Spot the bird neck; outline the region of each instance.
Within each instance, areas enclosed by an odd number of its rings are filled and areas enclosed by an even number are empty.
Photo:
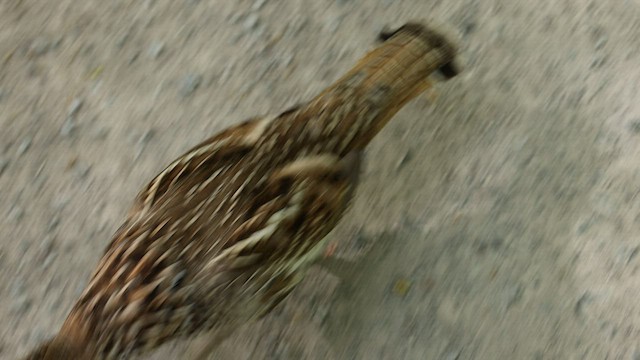
[[[435,71],[446,67],[453,62],[456,51],[455,47],[444,38],[424,28],[416,27],[400,28],[378,46],[366,55],[347,73],[315,98],[311,103],[311,107],[320,108],[332,115],[326,116],[326,123],[320,125],[326,133],[342,138],[343,142],[338,151],[343,153],[363,148],[405,104],[420,94],[430,86],[429,75]]]
[[[60,334],[42,344],[22,359],[25,360],[53,360],[66,359],[87,360],[92,359],[86,348],[77,342],[76,339]]]
[[[51,340],[51,344],[59,349],[63,349],[71,354],[75,354],[74,359],[90,359],[94,357],[93,351],[96,350],[90,340],[91,338],[91,331],[81,319],[73,312],[67,317],[67,318],[56,337]]]

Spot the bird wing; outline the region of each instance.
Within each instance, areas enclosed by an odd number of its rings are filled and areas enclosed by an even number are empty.
[[[208,261],[201,272],[203,283],[211,284],[202,288],[212,290],[237,286],[244,295],[251,292],[247,298],[259,297],[264,314],[280,302],[293,288],[303,275],[305,267],[315,260],[322,249],[322,240],[335,226],[349,205],[357,180],[360,158],[341,158],[332,154],[320,154],[300,158],[285,165],[275,171],[256,195],[254,204],[249,210],[245,221],[235,229],[228,240],[229,246]],[[220,281],[221,278],[234,280],[231,282]],[[242,287],[251,282],[253,287]]]
[[[168,166],[149,183],[138,195],[130,212],[138,217],[146,215],[146,212],[163,200],[167,194],[174,194],[175,190],[188,183],[201,183],[207,180],[212,181],[221,173],[224,166],[235,163],[245,154],[254,149],[265,127],[272,121],[273,117],[257,117],[249,119],[206,140],[195,146],[177,159]]]

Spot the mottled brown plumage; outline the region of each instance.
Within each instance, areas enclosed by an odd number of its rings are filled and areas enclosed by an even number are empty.
[[[208,331],[217,339],[222,339],[240,325],[265,315],[291,291],[323,249],[326,235],[332,230],[347,208],[356,184],[362,150],[403,105],[427,88],[429,75],[438,69],[446,77],[456,76],[455,46],[438,32],[418,23],[410,23],[393,32],[381,34],[382,43],[339,80],[312,100],[278,115],[254,118],[208,139],[173,162],[140,192],[126,220],[114,236],[89,283],[56,336],[29,355],[28,359],[109,359],[124,358],[153,349],[168,341]]]

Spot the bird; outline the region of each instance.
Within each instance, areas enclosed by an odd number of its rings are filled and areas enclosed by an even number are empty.
[[[366,146],[404,105],[431,87],[434,73],[443,81],[454,77],[461,71],[456,43],[440,29],[423,21],[410,21],[392,30],[386,29],[380,33],[378,43],[341,77],[313,98],[274,115],[256,116],[224,130],[198,144],[171,163],[139,192],[122,224],[114,234],[86,287],[77,300],[57,333],[31,350],[23,359],[34,360],[72,359],[123,359],[145,355],[168,342],[206,334],[211,340],[202,358],[243,324],[263,318],[287,296],[304,277],[307,270],[321,258],[331,232],[353,202]]]

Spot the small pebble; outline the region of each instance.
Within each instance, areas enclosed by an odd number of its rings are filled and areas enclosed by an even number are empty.
[[[244,21],[243,24],[244,29],[248,31],[253,30],[258,26],[259,20],[259,16],[256,14],[249,14]]]
[[[317,306],[315,309],[313,316],[314,320],[315,320],[319,323],[323,323],[326,319],[328,314],[329,314],[329,307],[327,306]]]
[[[48,269],[50,267],[54,260],[55,256],[54,254],[48,254],[45,258],[40,267],[44,270]]]
[[[116,45],[118,48],[122,48],[128,42],[131,37],[131,33],[129,29],[125,34],[124,34],[116,41]]]
[[[393,289],[393,293],[396,295],[401,296],[403,297],[407,295],[411,287],[411,282],[407,279],[401,278],[403,279],[398,279],[394,284]]]
[[[461,351],[459,350],[455,350],[457,351],[450,351],[445,354],[444,357],[445,360],[456,360],[460,359]]]
[[[46,161],[43,161],[38,167],[36,170],[36,172],[34,174],[34,179],[36,179],[40,178],[43,173],[44,169],[46,165]]]
[[[596,42],[595,45],[595,49],[598,50],[602,49],[606,44],[608,40],[606,36],[604,35],[600,37],[599,37]]]
[[[47,229],[48,231],[52,231],[56,229],[59,225],[60,223],[60,218],[57,216],[53,217],[48,224]]]
[[[197,74],[189,74],[182,79],[179,93],[183,97],[187,97],[195,92],[196,89],[201,85],[202,81],[202,76]]]
[[[88,76],[90,80],[96,80],[104,71],[104,66],[102,65],[97,65],[89,74]]]
[[[634,260],[637,256],[640,251],[640,248],[638,247],[633,247],[629,253],[627,258],[626,263],[628,264]]]
[[[137,149],[135,153],[134,158],[136,160],[141,156],[144,150],[149,142],[153,137],[155,134],[155,130],[153,129],[147,129],[142,135],[137,142]]]
[[[27,312],[31,306],[31,301],[27,295],[25,294],[24,294],[14,299],[14,302],[12,306],[12,310],[19,315],[23,314]]]
[[[21,279],[17,279],[11,284],[10,289],[10,295],[13,297],[18,297],[24,295],[26,289],[25,288],[24,283]]]
[[[362,250],[370,246],[371,242],[371,241],[362,230],[358,230],[355,235],[354,237],[353,246],[358,250]]]
[[[223,67],[224,68],[219,78],[219,83],[221,84],[225,84],[229,78],[230,78],[235,66],[234,63],[230,63]]]
[[[476,22],[472,20],[468,20],[463,23],[463,29],[462,31],[464,36],[467,36],[471,34],[476,30],[477,26]]]
[[[45,254],[49,254],[53,249],[55,244],[55,240],[52,236],[48,235],[41,240],[40,244],[40,248],[43,250]]]
[[[9,166],[9,162],[7,159],[1,158],[0,159],[0,177],[8,167]]]
[[[18,243],[17,247],[22,255],[24,255],[28,252],[31,247],[31,246],[30,242],[26,241],[23,240]]]
[[[69,196],[60,194],[53,199],[52,199],[49,205],[53,210],[59,211],[63,210],[66,206],[71,200]]]
[[[595,68],[600,68],[605,64],[607,59],[606,56],[595,56],[590,66],[590,68],[594,69]]]
[[[293,62],[294,56],[294,55],[290,53],[285,55],[284,55],[281,60],[281,63],[283,67],[288,67]]]
[[[150,45],[148,49],[148,53],[149,57],[153,59],[157,59],[164,51],[165,49],[165,44],[162,42],[155,42]]]
[[[100,126],[93,129],[90,134],[91,138],[95,140],[104,140],[107,138],[110,131],[108,127]]]
[[[18,156],[20,156],[24,154],[30,147],[32,142],[32,138],[30,137],[26,137],[28,138],[24,138],[18,147],[16,152]]]
[[[130,65],[137,61],[140,56],[140,52],[138,51],[137,51],[129,57],[128,64]]]
[[[597,26],[593,28],[591,33],[591,37],[594,41],[595,49],[598,50],[602,49],[606,44],[608,40],[608,37],[606,32],[605,29],[600,26]]]
[[[412,159],[413,155],[411,151],[409,150],[405,152],[398,161],[396,165],[396,170],[398,170],[402,168]]]
[[[240,13],[233,13],[228,17],[228,21],[233,24],[238,24],[242,16]]]
[[[68,109],[67,117],[72,117],[76,116],[78,112],[83,105],[84,103],[83,99],[79,98],[75,98],[71,103]]]
[[[507,301],[506,308],[508,309],[519,302],[522,299],[524,291],[523,287],[520,285],[516,285],[507,291]]]
[[[77,126],[73,117],[67,117],[67,118],[60,129],[60,135],[63,137],[67,137],[71,135]]]
[[[640,119],[635,119],[629,124],[629,128],[633,133],[640,134]]]
[[[253,4],[251,10],[256,11],[260,10],[265,4],[266,2],[266,0],[255,0]]]
[[[290,34],[294,34],[294,35],[298,33],[305,28],[306,28],[309,23],[309,22],[307,18],[296,18],[296,19],[287,25],[287,30]]]
[[[155,136],[156,131],[153,129],[147,129],[142,135],[140,138],[139,143],[139,144],[144,145],[148,144],[151,139]]]
[[[24,211],[21,207],[17,206],[14,206],[9,212],[8,216],[7,216],[9,220],[13,221],[18,222],[22,219],[24,215]]]
[[[90,172],[91,168],[91,166],[85,163],[80,162],[76,164],[74,168],[76,176],[82,179],[86,178]]]
[[[574,308],[574,313],[577,315],[583,315],[583,313],[585,306],[593,301],[593,296],[587,291],[577,300],[575,305]]]
[[[38,57],[39,56],[45,55],[52,47],[50,43],[44,39],[40,38],[36,38],[31,44],[28,51],[29,55]]]

